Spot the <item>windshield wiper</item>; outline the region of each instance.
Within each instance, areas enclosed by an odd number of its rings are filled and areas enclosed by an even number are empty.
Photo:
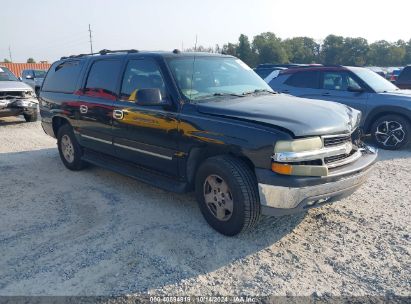
[[[277,94],[277,92],[272,91],[265,89],[255,89],[257,90],[245,92],[242,94],[243,96],[248,95],[259,93],[264,93]]]

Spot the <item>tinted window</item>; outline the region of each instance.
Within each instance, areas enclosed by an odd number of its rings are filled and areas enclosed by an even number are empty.
[[[405,81],[410,81],[411,79],[411,66],[407,67],[405,67],[402,71],[398,78],[398,80]]]
[[[116,90],[117,83],[121,68],[121,60],[98,60],[92,64],[91,68],[88,75],[84,91],[84,94],[90,96],[107,99],[116,99],[117,95]]]
[[[303,88],[307,88],[318,89],[319,87],[319,72],[317,71],[305,71],[301,72],[298,72],[290,76],[285,83],[286,84],[290,86]]]
[[[75,60],[68,61],[62,62],[57,62],[52,65],[48,73],[43,85],[42,90],[45,91],[61,92],[66,93],[72,93],[75,91],[77,82],[80,75],[81,69],[83,65],[83,61]]]
[[[34,73],[34,77],[39,78],[44,78],[46,74],[46,71],[42,70],[34,70],[33,73]]]
[[[16,81],[18,80],[11,71],[4,67],[1,67],[0,65],[0,81]]]
[[[128,62],[124,75],[121,90],[121,100],[136,101],[136,94],[139,89],[152,88],[156,88],[160,89],[163,98],[166,97],[166,91],[164,81],[162,75],[158,66],[154,61],[150,60],[132,60]]]

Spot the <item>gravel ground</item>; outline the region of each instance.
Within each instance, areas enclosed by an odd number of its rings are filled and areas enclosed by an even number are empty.
[[[192,194],[180,195],[166,192],[94,166],[82,172],[72,172],[64,168],[58,156],[55,140],[44,134],[39,123],[24,123],[20,118],[0,119],[0,295],[110,295],[148,293],[158,295],[166,294],[179,295],[319,295],[396,295],[409,296],[411,288],[411,224],[410,184],[411,176],[411,148],[397,152],[380,151],[380,160],[372,176],[366,184],[353,195],[337,204],[310,211],[306,214],[276,218],[264,218],[254,230],[233,238],[224,237],[211,229],[202,217]]]

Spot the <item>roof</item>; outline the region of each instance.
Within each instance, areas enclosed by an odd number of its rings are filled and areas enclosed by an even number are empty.
[[[304,71],[345,71],[353,67],[339,66],[304,66],[306,67],[300,66],[302,67],[295,67],[284,70],[279,73],[284,74],[293,74],[297,72]]]
[[[38,70],[48,70],[51,65],[52,64],[46,63],[0,63],[0,66],[3,66],[7,68],[17,77],[21,77],[21,74],[23,70],[31,69]]]
[[[101,56],[116,55],[122,55],[133,54],[157,56],[167,57],[188,56],[192,57],[196,56],[219,57],[231,57],[233,56],[218,53],[196,52],[182,52],[176,49],[171,52],[169,51],[139,51],[134,49],[126,50],[108,50],[104,49],[96,53],[88,54],[83,54],[73,55],[61,57],[61,60],[80,58],[93,58]]]

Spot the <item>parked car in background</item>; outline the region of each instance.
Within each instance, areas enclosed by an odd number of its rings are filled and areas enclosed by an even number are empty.
[[[266,83],[244,63],[236,57],[204,53],[182,53],[177,51],[166,53],[128,51],[112,52],[106,50],[100,52],[101,56],[78,56],[63,58],[52,65],[43,84],[39,97],[43,129],[49,135],[57,138],[57,144],[62,162],[69,170],[81,170],[87,162],[113,170],[165,189],[178,192],[195,191],[200,210],[208,223],[220,233],[232,236],[254,226],[261,214],[282,215],[302,211],[338,200],[352,193],[367,179],[377,155],[375,151],[361,142],[358,130],[361,112],[343,105],[304,99],[274,93]]]
[[[258,67],[254,69],[254,72],[258,75],[263,79],[267,78],[272,72],[277,71],[283,70],[287,68],[281,67]]]
[[[376,144],[380,147],[386,149],[398,149],[404,146],[410,141],[411,131],[411,91],[403,91],[385,79],[365,68],[337,66],[325,67],[294,68],[281,71],[277,77],[271,80],[269,84],[272,89],[284,93],[300,97],[326,100],[341,103],[357,109],[363,113],[361,125],[364,133],[371,134]]]
[[[31,86],[34,90],[36,94],[37,96],[38,94],[41,86],[44,80],[45,74],[46,76],[47,71],[43,70],[29,69],[27,69],[22,71],[22,75],[21,77],[23,82]]]
[[[0,117],[16,116],[23,115],[26,121],[29,122],[36,121],[38,114],[38,108],[37,110],[38,102],[32,88],[18,79],[12,72],[5,67],[0,67]]]
[[[411,89],[411,64],[410,66],[406,66],[401,72],[398,77],[395,83],[396,85],[397,86],[402,89]]]
[[[396,82],[398,77],[402,70],[402,67],[401,69],[397,69],[393,70],[390,77],[390,81],[393,83],[395,83]]]
[[[386,79],[387,75],[387,72],[381,68],[379,67],[367,67],[367,68],[376,73],[382,77]]]

